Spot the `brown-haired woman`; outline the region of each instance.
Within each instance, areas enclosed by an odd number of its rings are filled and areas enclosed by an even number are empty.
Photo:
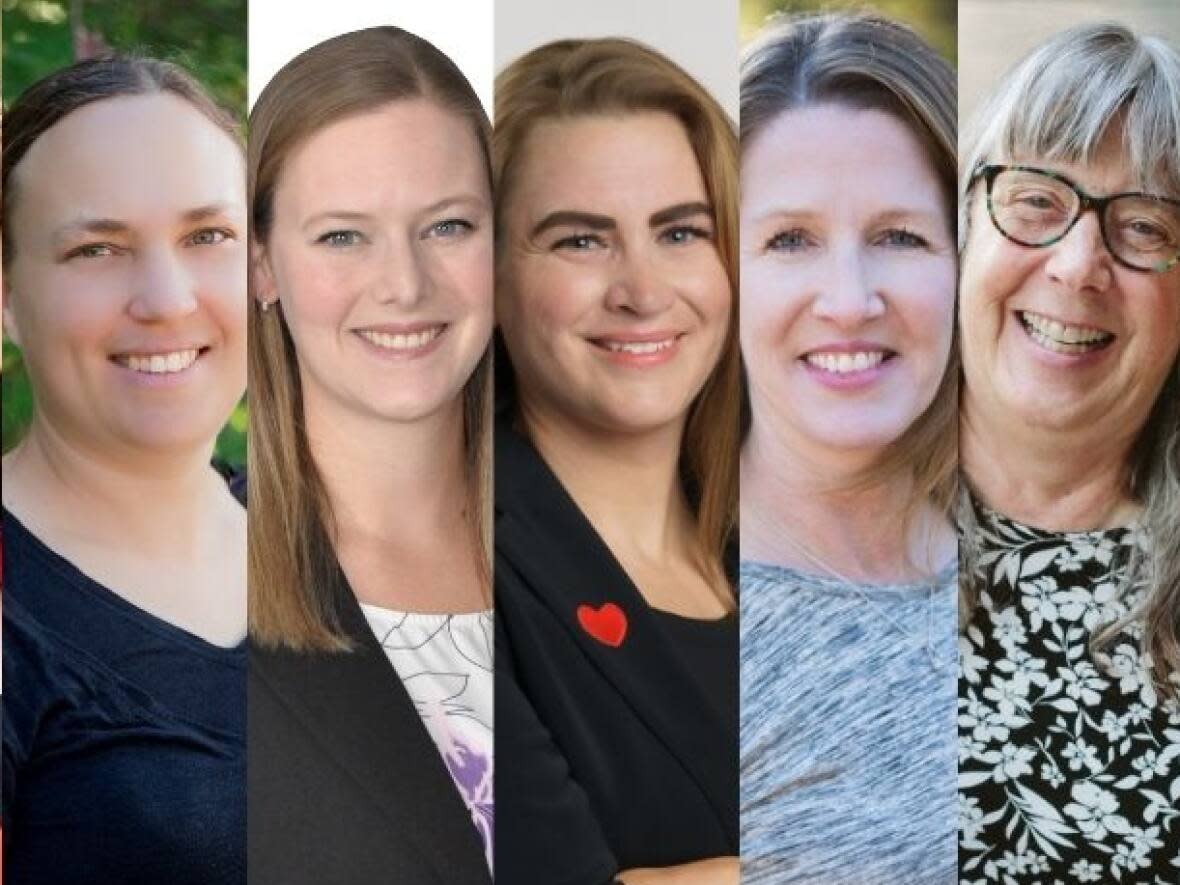
[[[738,405],[735,311],[737,178],[735,131],[714,99],[681,69],[649,48],[623,39],[553,42],[516,60],[498,77],[495,152],[497,216],[497,315],[507,355],[496,437],[497,751],[502,761],[499,776],[498,873],[507,883],[737,882],[737,628],[732,578],[724,564],[734,539]]]
[[[111,57],[83,62],[44,78],[19,97],[6,114],[3,149],[5,330],[21,348],[37,406],[26,436],[3,461],[5,702],[3,764],[6,870],[9,883],[242,883],[245,877],[246,573],[245,512],[210,460],[216,436],[245,388],[246,206],[241,143],[233,122],[188,74],[174,65],[146,58]]]
[[[250,627],[251,631],[249,871],[252,882],[488,883],[491,854],[491,614],[485,532],[488,350],[492,321],[492,218],[487,119],[473,90],[453,63],[427,42],[395,27],[348,33],[307,50],[278,72],[261,95],[250,117],[249,187],[252,227],[251,404]]]

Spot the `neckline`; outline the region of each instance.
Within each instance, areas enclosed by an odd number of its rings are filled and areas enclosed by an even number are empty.
[[[440,625],[448,621],[455,622],[461,625],[474,624],[482,620],[492,618],[494,614],[494,609],[487,609],[464,612],[417,612],[394,609],[362,601],[357,599],[358,606],[365,615],[386,618],[401,619],[401,624],[410,621],[422,624]]]
[[[56,551],[26,526],[6,505],[1,508],[7,536],[14,530],[17,537],[27,541],[34,555],[74,589],[85,594],[86,598],[108,607],[120,615],[165,638],[182,644],[205,657],[235,664],[244,662],[249,641],[248,634],[232,646],[219,645],[136,604],[86,573],[71,561]],[[10,538],[6,537],[5,544],[10,543]]]
[[[827,589],[835,589],[873,594],[893,595],[914,594],[933,589],[951,588],[957,585],[959,562],[957,555],[926,579],[909,582],[869,582],[841,580],[832,575],[804,571],[793,566],[756,560],[742,560],[740,566],[742,577],[757,577],[781,580],[786,579],[810,585],[820,585]]]
[[[993,508],[972,494],[969,499],[981,523],[1013,529],[1022,534],[1045,540],[1059,539],[1067,542],[1103,540],[1107,539],[1120,542],[1140,531],[1142,527],[1138,518],[1123,525],[1105,528],[1082,530],[1056,530],[1048,529],[1019,520]]]

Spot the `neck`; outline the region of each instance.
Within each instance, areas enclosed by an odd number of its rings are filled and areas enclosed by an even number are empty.
[[[960,449],[961,465],[974,491],[985,504],[1010,518],[1052,531],[1083,531],[1120,526],[1133,519],[1139,508],[1129,494],[1126,466],[1134,439],[1063,431],[991,421],[977,401],[965,391],[961,410]]]
[[[611,433],[585,427],[534,407],[522,396],[521,418],[535,446],[578,506],[613,550],[632,549],[648,559],[666,561],[668,556],[683,555],[695,545],[694,530],[695,521],[685,497],[679,473],[683,420],[640,433]]]
[[[929,506],[920,509],[908,525],[901,517],[913,491],[912,478],[902,474],[867,483],[863,477],[880,452],[841,452],[790,443],[788,436],[755,421],[741,455],[741,530],[743,558],[793,567],[808,572],[826,571],[836,577],[869,583],[898,582],[931,575],[955,556],[955,539],[948,520]]]
[[[61,434],[40,417],[35,417],[23,442],[4,459],[4,503],[39,533],[50,529],[92,544],[126,546],[130,537],[134,544],[150,554],[194,555],[202,524],[228,498],[225,484],[210,466],[213,446],[165,452],[147,451],[103,452]]]
[[[457,397],[454,403],[425,418],[411,422],[387,421],[345,410],[322,410],[309,403],[305,405],[305,424],[309,448],[323,482],[341,538],[381,542],[399,540],[436,545],[439,537],[455,537],[455,531],[466,531],[468,502],[463,439],[462,399]]]

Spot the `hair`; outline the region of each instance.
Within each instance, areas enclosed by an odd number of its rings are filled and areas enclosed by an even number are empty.
[[[909,27],[876,15],[836,13],[786,19],[770,24],[744,52],[741,65],[741,145],[744,152],[780,114],[797,109],[826,105],[887,113],[907,127],[924,147],[930,166],[938,181],[953,234],[957,160],[957,80],[953,68]],[[922,509],[931,505],[948,518],[952,517],[957,487],[959,351],[956,322],[949,359],[931,404],[858,480],[864,486],[898,474],[912,476],[912,492],[902,512],[904,526],[912,525]],[[752,422],[747,390],[743,389],[743,438]]]
[[[496,79],[496,126],[493,141],[493,175],[498,229],[502,229],[505,209],[512,197],[524,146],[535,126],[542,121],[653,112],[668,113],[681,123],[699,166],[713,214],[717,248],[731,291],[730,323],[718,362],[690,407],[681,446],[680,471],[695,510],[698,564],[709,574],[720,577],[727,552],[736,540],[737,522],[738,387],[739,357],[737,338],[738,199],[737,142],[733,124],[711,94],[678,65],[650,47],[624,38],[551,41],[512,62]],[[498,289],[502,254],[497,250]]]
[[[219,105],[193,76],[174,63],[136,55],[110,54],[78,62],[40,79],[21,94],[5,113],[2,149],[2,209],[3,261],[6,269],[16,254],[10,236],[10,219],[20,193],[20,176],[13,174],[36,140],[71,113],[93,103],[112,98],[159,94],[172,95],[185,101],[241,146],[241,134],[234,117]]]
[[[1079,26],[1061,32],[1020,61],[973,117],[964,134],[960,178],[960,248],[966,247],[971,196],[977,168],[994,158],[1041,159],[1066,163],[1092,163],[1109,133],[1121,134],[1122,147],[1140,189],[1180,195],[1180,54],[1162,39],[1138,36],[1121,24],[1105,23]],[[1129,558],[1122,593],[1143,586],[1142,600],[1128,616],[1097,631],[1092,648],[1101,658],[1119,633],[1131,620],[1143,624],[1143,649],[1154,659],[1156,684],[1166,693],[1175,693],[1168,681],[1180,672],[1180,519],[1180,370],[1180,360],[1170,372],[1131,450],[1126,473],[1126,491],[1143,506],[1140,522],[1148,538],[1147,548]],[[957,518],[963,535],[961,613],[967,618],[978,603],[977,517],[967,478],[961,491]]]
[[[267,314],[251,310],[248,327],[251,416],[249,533],[250,632],[261,644],[301,650],[345,650],[353,646],[341,617],[350,590],[335,553],[336,526],[328,495],[305,435],[297,355],[279,305]],[[274,76],[257,100],[249,119],[248,192],[253,244],[264,249],[272,228],[275,193],[285,164],[299,147],[326,126],[396,101],[424,98],[468,121],[480,147],[490,179],[490,124],[476,93],[455,64],[428,41],[396,27],[375,27],[334,37],[296,56]],[[464,444],[471,529],[480,546],[484,585],[490,588],[490,396],[491,356],[488,348],[464,388]]]

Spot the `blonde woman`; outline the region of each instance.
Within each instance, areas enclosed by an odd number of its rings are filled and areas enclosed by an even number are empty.
[[[943,885],[954,881],[956,541],[950,520],[956,457],[957,367],[953,342],[955,293],[955,76],[951,68],[910,29],[880,17],[833,15],[772,24],[746,51],[742,67],[742,348],[749,402],[749,424],[742,451],[742,705],[741,736],[743,881],[754,883],[820,881],[833,885]]]
[[[431,44],[395,27],[349,33],[310,48],[280,70],[260,95],[250,118],[249,190],[252,226],[250,575],[251,607],[249,872],[251,883],[488,883],[492,856],[492,663],[489,573],[485,540],[488,348],[492,322],[492,211],[486,114],[460,70]]]
[[[734,290],[735,277],[736,147],[733,129],[715,101],[681,69],[647,47],[620,39],[548,43],[512,63],[498,76],[495,151],[497,214],[497,315],[504,344],[496,444],[496,543],[499,869],[505,883],[737,882],[737,630],[732,575],[724,565],[734,526],[738,390]]]

